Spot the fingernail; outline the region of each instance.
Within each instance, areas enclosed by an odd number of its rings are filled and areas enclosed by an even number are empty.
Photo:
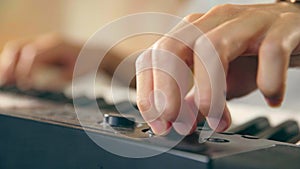
[[[281,106],[283,98],[281,97],[269,97],[271,98],[266,98],[266,100],[270,106],[274,107],[278,107]]]
[[[209,125],[213,130],[217,132],[221,132],[227,129],[229,126],[228,122],[224,119],[212,118],[207,118],[207,120],[209,124]]]
[[[156,120],[149,123],[149,124],[151,127],[153,132],[157,135],[164,135],[168,133],[169,128],[167,122],[165,122],[160,120]]]

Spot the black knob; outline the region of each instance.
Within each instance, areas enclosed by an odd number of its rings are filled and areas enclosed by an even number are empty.
[[[132,117],[124,117],[120,115],[105,114],[104,117],[104,122],[113,127],[120,127],[133,128],[135,125],[135,119]]]

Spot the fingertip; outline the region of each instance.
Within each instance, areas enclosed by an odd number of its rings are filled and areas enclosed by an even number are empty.
[[[265,97],[266,102],[267,102],[270,107],[280,107],[281,106],[283,101],[283,97]]]
[[[265,99],[265,100],[270,107],[280,107],[282,103],[284,97],[285,89],[285,85],[283,81],[281,84],[279,84],[275,82],[273,83],[267,82],[266,83],[267,79],[264,79],[260,78],[257,83],[259,89],[263,95]]]
[[[157,119],[153,121],[148,123],[150,126],[155,135],[163,136],[168,134],[170,132],[171,128],[171,123],[160,119]]]
[[[218,132],[222,132],[229,128],[231,124],[231,118],[230,113],[227,107],[228,106],[226,106],[222,115],[221,118],[211,117],[207,117],[207,120],[209,125],[214,131]]]
[[[173,126],[177,133],[181,135],[188,135],[194,132],[196,129],[198,121],[197,122],[198,110],[196,110],[191,107],[190,108],[190,104],[189,100],[186,100],[182,102],[181,109],[178,116],[176,120],[173,124]]]
[[[209,125],[211,128],[212,129],[217,132],[221,132],[226,130],[229,126],[228,122],[227,121],[223,119],[211,118],[207,118],[207,120],[209,124]]]

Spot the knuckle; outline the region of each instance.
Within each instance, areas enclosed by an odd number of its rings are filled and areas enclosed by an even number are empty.
[[[221,60],[215,60],[215,62],[217,62],[222,61],[220,62],[224,65],[222,66],[226,66],[228,62],[228,58],[230,55],[230,50],[231,52],[230,46],[233,42],[233,40],[227,37],[223,36],[219,36],[219,35],[215,33],[213,34],[208,34],[207,36],[203,36],[197,39],[195,43],[195,47],[193,48],[196,48],[200,46],[204,46],[208,44],[210,44],[212,48],[212,50],[216,50],[217,54],[218,52],[218,58]]]
[[[174,38],[168,37],[161,41],[157,44],[157,49],[160,50],[165,50],[175,54],[178,54],[180,56],[185,56],[187,54],[191,53],[191,48],[183,42]]]
[[[210,39],[215,48],[219,53],[219,55],[224,56],[228,56],[228,52],[231,50],[229,49],[232,43],[233,42],[231,38],[224,36],[213,35],[209,37],[211,38]],[[220,38],[217,38],[218,37]]]
[[[210,12],[216,14],[221,14],[219,15],[228,14],[233,14],[238,12],[239,10],[240,12],[240,7],[236,6],[238,5],[228,4],[221,4],[223,5],[218,5],[212,8]]]
[[[215,6],[212,10],[219,11],[219,12],[222,11],[227,11],[232,9],[233,7],[233,5],[231,4],[223,4]]]
[[[224,36],[219,36],[219,34],[217,33],[208,33],[207,35],[199,37],[196,41],[195,43],[195,47],[197,46],[206,45],[204,44],[209,44],[218,50],[222,49],[228,49],[231,44],[233,40],[230,38],[223,35]]]
[[[191,23],[192,22],[193,22],[198,19],[203,15],[198,13],[193,13],[191,14],[190,14],[184,17],[183,20]]]
[[[205,36],[202,36],[196,39],[194,46],[194,48],[198,48],[196,47],[201,46],[208,43],[208,39],[207,36],[203,35]]]
[[[272,12],[270,12],[266,10],[258,9],[260,10],[253,8],[250,9],[246,12],[248,12],[247,14],[251,16],[255,16],[259,17],[263,16],[265,18],[269,18],[269,19],[273,17],[274,17],[274,14],[277,18],[277,14],[276,14]]]

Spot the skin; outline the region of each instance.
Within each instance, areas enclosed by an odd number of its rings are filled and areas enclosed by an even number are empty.
[[[300,7],[287,3],[278,3],[274,4],[254,5],[223,5],[217,6],[204,14],[192,14],[184,18],[183,22],[187,22],[192,24],[201,30],[210,41],[215,48],[219,56],[226,78],[227,88],[225,89],[227,99],[230,99],[243,96],[253,91],[258,88],[264,96],[267,103],[271,106],[280,106],[284,97],[287,74],[287,70],[289,66],[299,66],[299,61],[293,56],[300,53]],[[194,131],[197,123],[199,121],[206,117],[210,126],[217,131],[224,131],[229,127],[231,122],[230,113],[225,102],[225,107],[222,114],[220,122],[208,117],[208,111],[211,105],[211,86],[208,75],[202,62],[199,60],[194,51],[206,45],[202,36],[194,37],[191,40],[192,48],[172,37],[185,33],[188,37],[188,33],[180,24],[169,35],[161,38],[149,51],[138,58],[136,63],[137,71],[137,104],[144,118],[152,128],[155,134],[162,135],[167,134],[172,127],[180,134],[188,134]],[[182,92],[178,89],[182,84],[178,85],[174,78],[161,71],[154,69],[148,69],[145,71],[141,71],[141,65],[165,65],[174,76],[183,72],[172,59],[168,60],[163,56],[159,56],[155,54],[156,50],[163,50],[168,51],[174,54],[186,64],[194,73],[194,83],[197,90],[183,91],[185,95],[182,100]],[[199,113],[195,113],[191,115],[191,110],[199,105]],[[183,105],[185,111],[179,117],[181,105]],[[188,86],[188,81],[184,81],[183,85]],[[155,94],[158,91],[163,94]]]
[[[300,53],[300,7],[286,3],[277,4],[255,5],[225,5],[217,6],[204,14],[192,14],[188,16],[166,36],[158,40],[155,44],[155,49],[159,49],[173,53],[179,59],[190,69],[194,76],[192,80],[188,78],[189,74],[188,70],[179,69],[181,65],[176,60],[166,57],[154,55],[153,48],[146,52],[137,59],[136,66],[138,70],[144,66],[154,65],[171,70],[175,78],[155,69],[150,69],[137,74],[137,104],[144,118],[152,128],[155,134],[161,135],[167,134],[172,127],[180,134],[188,134],[194,131],[196,127],[196,123],[204,118],[208,118],[209,124],[217,131],[222,131],[229,127],[231,121],[229,112],[226,103],[220,123],[207,117],[211,98],[211,85],[205,68],[194,52],[199,47],[207,45],[201,36],[192,35],[191,43],[191,49],[183,43],[171,37],[180,35],[189,35],[185,28],[189,26],[185,23],[192,24],[201,30],[210,41],[217,51],[226,76],[227,88],[220,93],[226,92],[226,98],[230,99],[243,96],[258,88],[262,93],[270,106],[279,106],[284,98],[286,73],[289,66],[300,66],[299,60],[294,56]],[[82,45],[74,44],[55,34],[47,34],[31,39],[8,42],[4,47],[0,59],[0,85],[16,84],[23,89],[33,88],[57,90],[64,86],[66,81],[71,80],[75,62]],[[35,84],[35,74],[41,74],[42,69],[47,71],[54,67],[56,74],[54,83],[41,86]],[[111,73],[122,59],[112,52],[103,63],[105,70]],[[194,81],[194,88],[190,90],[191,85]],[[175,80],[182,82],[178,85]],[[180,92],[179,87],[185,89]],[[184,114],[180,113],[182,107]]]
[[[52,33],[47,34],[43,35],[30,39],[26,39],[11,41],[6,44],[3,49],[1,53],[0,62],[0,81],[1,85],[8,85],[15,84],[22,89],[37,88],[45,89],[50,90],[58,90],[64,87],[65,83],[71,80],[72,76],[73,69],[75,64],[76,58],[80,50],[80,46],[75,45],[70,43],[62,38],[58,34]],[[42,73],[40,72],[44,70],[45,76],[50,75],[49,72],[50,69],[55,70],[55,79],[56,83],[51,83],[51,85],[45,85],[41,86],[37,84],[36,80],[36,76],[37,72]]]
[[[60,91],[64,89],[71,81],[73,76],[73,70],[78,56],[83,45],[71,42],[59,34],[55,33],[48,33],[29,39],[21,39],[7,42],[0,54],[0,85],[16,85],[20,88],[25,90],[33,88],[41,90]],[[112,74],[114,70],[123,59],[119,57],[113,52],[109,52],[99,67],[108,73]]]

